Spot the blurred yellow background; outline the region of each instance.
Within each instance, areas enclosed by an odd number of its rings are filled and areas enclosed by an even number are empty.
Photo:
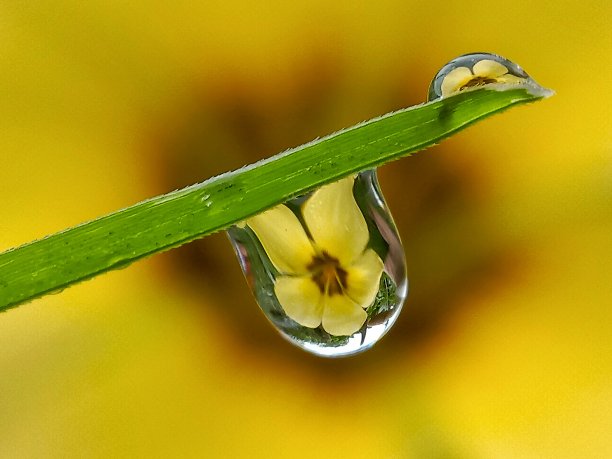
[[[252,298],[225,235],[217,234],[0,315],[0,457],[190,457],[597,458],[612,456],[612,246],[611,3],[607,1],[427,2],[410,0],[281,2],[94,1],[60,0],[0,3],[0,251],[272,154],[357,122],[424,100],[430,79],[451,58],[472,51],[493,51],[517,62],[540,83],[557,91],[554,98],[489,119],[425,152],[380,168],[379,178],[406,248],[411,291],[397,324],[377,346],[360,357],[323,361],[291,346],[275,333]]]

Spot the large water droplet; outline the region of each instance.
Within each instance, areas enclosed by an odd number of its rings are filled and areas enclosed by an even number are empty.
[[[452,60],[442,67],[433,79],[429,88],[428,99],[429,101],[454,94],[472,88],[492,84],[519,84],[544,96],[553,93],[535,82],[520,66],[501,56],[489,53],[472,53],[460,56]]]
[[[403,249],[397,231],[379,188],[375,171],[367,171],[320,188],[311,193],[291,200],[229,229],[228,233],[248,282],[262,310],[275,327],[292,343],[317,355],[333,357],[351,355],[368,349],[380,339],[396,320],[407,293],[406,267]]]

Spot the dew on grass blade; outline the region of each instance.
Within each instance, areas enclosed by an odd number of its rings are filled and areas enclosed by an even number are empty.
[[[266,211],[230,228],[228,233],[248,282],[263,312],[284,337],[294,344],[317,355],[332,357],[352,355],[370,348],[384,335],[397,319],[407,294],[408,286],[403,248],[392,218],[379,189],[375,169],[321,187],[313,192],[296,198]],[[483,86],[496,90],[522,88],[539,97],[549,97],[553,92],[540,86],[518,65],[500,56],[487,53],[474,53],[461,56],[449,62],[436,74],[429,88],[428,100],[432,101]]]
[[[228,233],[248,282],[263,312],[284,337],[301,348],[318,355],[331,357],[351,355],[368,349],[380,339],[396,320],[407,293],[407,284],[404,251],[391,216],[380,191],[375,171],[367,171],[322,187],[307,195],[298,197],[249,219],[229,229]]]
[[[542,87],[531,78],[520,66],[505,58],[494,54],[481,52],[462,55],[452,60],[440,69],[430,84],[428,96],[429,101],[449,96],[461,91],[490,84],[509,85],[521,85],[544,96],[552,94],[552,92]]]

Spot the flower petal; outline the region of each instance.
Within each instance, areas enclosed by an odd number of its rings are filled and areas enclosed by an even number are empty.
[[[365,310],[351,300],[348,296],[341,294],[323,297],[326,299],[323,313],[322,322],[323,329],[333,336],[340,336],[351,335],[360,329],[363,325],[367,317]]]
[[[248,219],[247,224],[254,231],[273,265],[282,273],[297,274],[307,274],[307,267],[312,261],[314,254],[314,250],[300,222],[290,209],[284,205],[280,205]]]
[[[525,79],[511,74],[506,74],[496,78],[499,83],[503,83],[514,84],[521,83],[525,81]]]
[[[337,182],[321,187],[304,203],[303,214],[304,220],[317,247],[338,259],[343,266],[347,266],[362,253],[369,239],[369,234],[367,224],[356,202],[352,192],[354,181],[354,177],[348,177]]]
[[[502,64],[493,60],[487,59],[483,59],[475,64],[473,67],[473,71],[475,75],[480,77],[487,78],[495,78],[499,77],[508,73],[508,68]]]
[[[474,76],[468,67],[457,67],[449,72],[444,78],[441,85],[441,90],[442,96],[447,96],[451,94],[456,92],[472,79]]]
[[[351,298],[356,304],[363,308],[367,308],[373,303],[380,286],[380,280],[383,269],[383,262],[374,250],[368,248],[352,265],[347,268],[347,274],[345,294]]]
[[[323,296],[318,287],[310,277],[292,277],[285,276],[277,278],[275,286],[275,293],[279,302],[288,316],[301,325],[311,328],[317,328],[321,323],[324,305]]]

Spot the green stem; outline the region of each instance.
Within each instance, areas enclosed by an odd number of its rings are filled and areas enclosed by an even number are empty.
[[[475,122],[512,106],[532,102],[549,94],[525,86],[503,91],[479,89],[385,115],[293,149],[261,162],[209,179],[204,182],[145,201],[108,215],[0,254],[0,311],[95,276],[106,271],[125,266],[143,257],[172,248],[222,229],[293,197],[350,174],[378,166],[432,145]]]

